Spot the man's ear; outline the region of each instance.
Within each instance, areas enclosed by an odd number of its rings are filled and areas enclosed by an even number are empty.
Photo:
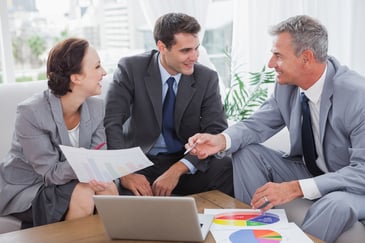
[[[315,61],[315,59],[314,55],[312,51],[307,49],[308,50],[304,50],[302,54],[303,63],[306,64],[309,62],[309,63],[313,63],[311,62]]]
[[[165,51],[166,47],[166,45],[160,40],[158,40],[156,44],[157,44],[157,47],[159,51],[163,53]]]

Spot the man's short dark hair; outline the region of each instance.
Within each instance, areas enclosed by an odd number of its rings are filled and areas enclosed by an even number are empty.
[[[155,24],[154,31],[154,39],[157,44],[158,40],[162,41],[168,49],[176,43],[174,37],[175,34],[182,33],[197,34],[201,29],[200,25],[196,19],[186,14],[180,13],[168,13],[158,18]]]

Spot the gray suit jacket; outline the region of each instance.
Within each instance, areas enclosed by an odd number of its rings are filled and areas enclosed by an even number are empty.
[[[117,70],[115,71],[113,81],[110,86],[107,96],[106,106],[105,125],[107,137],[108,149],[114,149],[127,148],[139,145],[146,154],[156,142],[161,132],[162,122],[162,96],[161,77],[158,64],[158,58],[159,52],[154,50],[140,55],[124,58],[119,61]],[[217,73],[200,64],[196,64],[194,68],[194,73],[188,76],[182,75],[176,96],[175,119],[175,127],[177,135],[183,144],[187,142],[188,138],[198,132],[207,132],[216,134],[227,128],[227,124],[219,90],[219,84]],[[208,166],[208,160],[200,161],[194,156],[189,154],[185,157],[199,169],[197,170],[206,170]]]
[[[319,124],[321,145],[323,149],[325,162],[330,172],[314,178],[322,195],[335,191],[342,190],[357,194],[365,195],[365,78],[341,65],[333,57],[329,57],[327,64],[327,73],[321,98]],[[301,114],[299,88],[296,86],[276,84],[273,94],[252,117],[230,128],[226,131],[232,139],[232,146],[229,152],[233,152],[251,143],[261,143],[279,131],[285,126],[289,129],[291,146],[290,151],[286,156],[302,156],[301,135]]]
[[[69,163],[66,160],[59,147],[60,144],[72,146],[69,139],[67,127],[64,122],[62,109],[60,99],[52,94],[49,90],[47,90],[31,97],[18,105],[15,129],[11,149],[6,158],[1,161],[0,166],[0,215],[5,215],[17,212],[22,212],[29,208],[39,188],[43,185],[61,185],[77,178]],[[81,108],[81,119],[79,129],[79,146],[90,149],[105,141],[105,131],[103,126],[104,106],[101,99],[91,97],[86,100]]]

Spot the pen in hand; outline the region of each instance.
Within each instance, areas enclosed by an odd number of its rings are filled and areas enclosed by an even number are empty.
[[[96,150],[98,150],[102,148],[106,143],[107,142],[103,142],[101,143],[94,148]]]
[[[196,147],[197,143],[194,143],[193,146],[192,146],[185,151],[184,154],[185,155],[189,153],[192,149]]]

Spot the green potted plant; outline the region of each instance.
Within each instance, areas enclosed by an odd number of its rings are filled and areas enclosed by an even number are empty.
[[[246,84],[240,74],[234,73],[232,79],[232,83],[228,89],[224,99],[224,107],[227,117],[228,121],[238,121],[243,120],[250,116],[266,99],[268,95],[268,85],[275,83],[275,72],[272,70],[267,70],[265,66],[258,72],[248,72],[248,79]]]

